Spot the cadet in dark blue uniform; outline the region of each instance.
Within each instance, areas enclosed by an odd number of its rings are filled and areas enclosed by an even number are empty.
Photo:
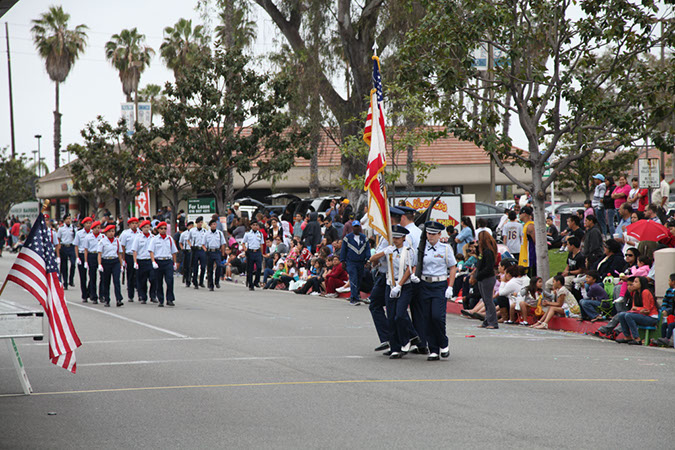
[[[146,304],[148,297],[148,280],[150,284],[150,299],[153,303],[157,302],[155,269],[153,269],[150,254],[150,245],[156,237],[150,232],[151,222],[145,219],[140,225],[141,234],[133,240],[131,250],[133,251],[134,267],[137,272],[137,284],[136,289],[139,296],[139,300],[141,304]]]
[[[390,359],[399,359],[410,350],[412,345],[419,345],[421,341],[408,314],[408,307],[412,299],[413,289],[410,278],[415,260],[415,250],[404,245],[405,237],[410,232],[399,224],[392,228],[393,245],[386,248],[381,253],[385,256],[392,255],[393,261],[394,279],[389,281],[386,292],[388,317],[391,331],[390,336],[390,352],[384,353],[390,355]]]
[[[57,237],[59,241],[59,255],[61,259],[60,270],[62,278],[64,289],[68,290],[68,286],[74,287],[74,277],[76,262],[76,256],[74,244],[75,236],[75,230],[71,222],[71,215],[66,215],[64,219],[64,223],[57,231]]]
[[[225,257],[225,249],[226,241],[223,233],[217,229],[218,220],[213,219],[209,222],[210,230],[206,233],[205,244],[207,255],[207,269],[208,287],[210,291],[214,291],[214,284],[216,288],[220,288],[221,264],[222,257]]]
[[[255,286],[259,286],[262,263],[262,248],[264,241],[262,233],[260,232],[258,223],[254,221],[250,223],[251,230],[246,233],[242,241],[246,256],[247,272],[247,285],[252,292]],[[254,269],[255,265],[255,281],[253,276]]]
[[[447,299],[453,296],[453,287],[456,271],[456,261],[451,246],[440,242],[440,234],[444,227],[441,223],[433,221],[425,222],[425,229],[427,241],[424,251],[421,279],[418,286],[419,298],[422,309],[423,318],[426,326],[426,335],[430,352],[428,361],[440,360],[439,354],[446,359],[449,355],[448,340],[446,333],[446,311]]]
[[[163,221],[158,223],[156,228],[159,233],[149,244],[149,251],[153,269],[155,269],[157,291],[158,307],[163,307],[165,298],[163,286],[164,281],[166,284],[166,294],[167,306],[174,306],[175,297],[173,288],[174,284],[174,271],[178,270],[176,256],[178,251],[177,247],[172,237],[167,234],[167,223]]]
[[[121,245],[118,239],[114,236],[116,228],[115,225],[108,225],[103,231],[105,237],[99,241],[98,248],[98,269],[101,274],[102,290],[101,301],[105,307],[110,307],[110,283],[112,278],[117,305],[118,308],[123,305],[120,280],[121,268],[123,261],[122,257],[123,253]]]
[[[190,236],[192,259],[192,280],[195,290],[200,287],[204,287],[204,279],[206,268],[206,263],[205,242],[206,230],[202,229],[203,223],[203,217],[199,216],[195,222],[195,226],[190,232]]]
[[[84,245],[84,256],[85,260],[84,267],[88,270],[89,282],[89,297],[94,304],[98,304],[98,300],[102,293],[102,284],[97,282],[99,242],[105,237],[100,232],[101,225],[99,221],[92,222],[91,232],[87,236]]]
[[[129,302],[133,302],[136,290],[137,282],[137,272],[134,267],[134,263],[132,245],[135,240],[141,232],[138,229],[139,223],[139,219],[135,217],[131,217],[127,222],[129,228],[123,231],[119,237],[119,242],[121,246],[124,260],[121,268],[126,270],[127,282],[127,297]]]
[[[361,301],[360,298],[360,283],[364,273],[366,261],[370,258],[370,245],[368,240],[361,232],[361,223],[357,220],[352,221],[353,232],[348,234],[344,237],[340,254],[340,261],[346,266],[345,268],[349,276],[351,294],[350,301],[350,305],[359,305]]]
[[[92,221],[91,217],[85,217],[81,222],[83,228],[77,231],[73,242],[78,258],[76,261],[78,268],[81,290],[82,302],[87,303],[89,296],[87,272],[87,261],[84,255],[86,240],[90,232]]]

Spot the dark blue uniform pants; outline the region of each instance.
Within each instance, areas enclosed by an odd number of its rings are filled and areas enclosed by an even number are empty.
[[[220,250],[215,251],[207,251],[207,269],[208,287],[211,288],[215,286],[219,286],[219,284],[221,273],[221,254]],[[214,271],[215,273],[215,282],[214,279]]]
[[[76,262],[75,248],[71,245],[66,247],[62,245],[60,251],[61,264],[60,269],[63,284],[66,289],[68,285],[74,285],[74,277]]]
[[[423,312],[423,316],[426,326],[426,336],[428,343],[429,349],[431,353],[439,353],[440,349],[448,347],[448,339],[446,333],[446,315],[447,301],[445,297],[445,292],[448,283],[443,281],[430,283],[422,281],[419,284],[419,300],[421,304]]]
[[[246,250],[247,275],[247,286],[250,287],[255,285],[259,285],[260,281],[261,272],[262,266],[262,254],[261,250]],[[253,277],[254,271],[255,266],[255,281]]]
[[[134,268],[134,262],[133,255],[125,254],[126,272],[126,277],[128,300],[133,300],[134,299],[137,283],[137,272]]]
[[[80,281],[81,292],[82,300],[85,300],[89,298],[88,282],[87,277],[87,270],[84,266],[86,261],[84,258],[84,253],[79,253],[78,258],[81,263],[78,267],[78,270]]]
[[[169,260],[156,260],[159,267],[155,270],[157,281],[157,298],[160,304],[163,304],[165,297],[163,287],[163,282],[166,282],[166,300],[173,302],[175,299],[173,286],[174,284],[174,273],[173,262],[170,258]]]
[[[200,285],[203,286],[206,266],[206,255],[204,250],[200,247],[196,247],[192,249],[192,283],[196,286]],[[198,281],[198,271],[199,273],[199,284]]]
[[[387,310],[389,326],[391,331],[389,340],[390,344],[390,348],[392,352],[400,352],[402,346],[406,344],[417,335],[410,318],[408,314],[408,307],[412,299],[413,289],[411,282],[403,286],[399,298],[392,298],[389,296],[391,288],[387,285],[385,295],[387,302]]]
[[[421,341],[419,345],[421,347],[427,347],[426,324],[425,316],[421,300],[420,285],[421,282],[413,285],[413,298],[410,305],[410,311],[413,325]]]
[[[191,280],[191,266],[192,268],[191,261],[192,255],[190,250],[183,250],[182,274],[183,274],[182,282],[186,284],[189,288]]]
[[[88,272],[89,278],[88,282],[89,298],[93,301],[98,301],[98,300],[102,293],[102,285],[98,284],[97,286],[98,260],[98,254],[89,252],[88,255]]]
[[[121,302],[123,299],[121,291],[120,277],[121,275],[121,266],[118,258],[113,259],[102,259],[103,272],[102,277],[102,290],[101,301],[108,303],[110,302],[110,288],[111,276],[117,302]]]
[[[390,337],[390,330],[388,320],[385,311],[386,302],[385,298],[386,284],[386,274],[378,272],[376,276],[374,286],[370,295],[370,303],[369,308],[379,339],[381,343],[389,341]]]
[[[360,300],[360,285],[363,275],[365,268],[365,262],[346,261],[346,270],[349,276],[351,296],[349,297],[353,300]]]
[[[139,300],[143,301],[147,301],[148,297],[148,281],[150,281],[150,299],[156,299],[156,286],[155,271],[152,267],[151,259],[146,260],[138,260],[137,281],[137,288]]]

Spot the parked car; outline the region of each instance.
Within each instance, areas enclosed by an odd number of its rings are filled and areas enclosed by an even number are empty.
[[[493,205],[487,203],[475,202],[476,212],[476,219],[486,219],[490,228],[494,231],[498,225],[506,210],[505,208]]]

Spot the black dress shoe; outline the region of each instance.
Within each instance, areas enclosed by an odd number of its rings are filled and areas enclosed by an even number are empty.
[[[198,284],[200,285],[199,286],[203,288],[205,287],[204,283],[202,282]]]
[[[199,286],[195,284],[194,287],[195,290],[198,290],[199,288]]]
[[[145,300],[140,300],[140,304],[147,304],[147,301]]]
[[[390,344],[387,342],[383,342],[385,343],[382,343],[377,347],[373,350],[376,351],[381,351],[386,350],[390,348]]]
[[[416,336],[410,340],[410,344],[412,345],[419,346],[417,345],[421,344],[421,339],[417,336]]]
[[[94,304],[98,304],[98,301],[96,300],[92,300],[91,303]]]
[[[400,359],[403,357],[403,353],[401,352],[393,352],[389,357],[389,359]]]
[[[133,298],[129,298],[128,301],[129,302],[134,302],[134,299]]]
[[[450,354],[449,353],[449,349],[441,349],[440,354],[440,356],[444,358],[448,358]]]
[[[435,353],[431,353],[427,358],[427,361],[439,361],[440,359],[439,355]]]
[[[254,291],[255,290],[254,287],[249,287],[250,292],[251,291]]]
[[[159,307],[164,307],[164,304],[163,303],[159,303],[158,306]]]
[[[75,287],[75,284],[72,282],[71,282],[68,284],[72,287]]]
[[[172,301],[167,301],[167,306],[175,306],[174,302]]]
[[[390,356],[392,353],[392,351],[390,350],[383,352],[383,355],[386,356]]]
[[[150,299],[151,303],[158,303],[158,300],[156,299],[151,299],[151,301]]]
[[[110,307],[110,305],[109,301],[104,303],[104,307]]]
[[[219,289],[222,287],[218,284],[216,284],[215,287]]]
[[[418,354],[425,354],[423,355],[429,354],[429,348],[427,347],[422,347],[418,346],[411,350],[411,353]]]
[[[88,303],[88,300],[86,299],[82,299],[82,303]]]
[[[118,301],[116,305],[118,307],[124,306],[123,305],[124,303],[122,301]]]
[[[209,291],[214,291],[214,288],[213,287],[209,287]]]
[[[68,290],[68,286],[66,283],[64,286],[63,284],[64,290]]]

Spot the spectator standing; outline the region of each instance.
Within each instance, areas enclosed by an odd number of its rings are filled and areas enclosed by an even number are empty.
[[[529,274],[531,278],[535,276],[537,272],[536,267],[536,257],[535,234],[533,218],[533,211],[531,207],[526,206],[521,208],[520,213],[520,219],[523,224],[523,239],[519,255],[519,265],[525,267],[529,267]]]
[[[478,287],[485,306],[486,316],[480,327],[494,329],[498,329],[498,320],[496,312],[496,308],[493,301],[493,292],[496,281],[495,274],[497,247],[493,237],[487,233],[481,233],[478,243],[480,254],[480,258],[476,268],[475,277],[478,283]],[[524,206],[521,210],[521,216],[523,211],[530,208]]]
[[[331,245],[334,241],[338,240],[338,234],[336,229],[333,225],[333,220],[331,216],[327,216],[324,223],[325,229],[324,233],[324,237],[327,245]]]
[[[617,213],[617,209],[611,195],[616,187],[613,177],[607,176],[605,182],[606,188],[603,199],[603,205],[605,209],[607,216],[607,221],[608,233],[611,237],[615,232],[615,218]]]
[[[604,206],[604,197],[606,190],[605,177],[599,173],[593,176],[593,181],[595,185],[592,201],[592,206],[601,231],[603,235],[608,235],[607,221]]]
[[[317,246],[321,241],[322,238],[321,233],[321,225],[318,221],[318,215],[315,211],[309,214],[309,219],[303,231],[302,236],[302,241],[311,252],[315,251]]]
[[[10,236],[12,241],[11,244],[13,246],[17,244],[19,240],[21,223],[17,221],[10,226]]]
[[[586,234],[585,232],[583,243],[583,253],[588,262],[588,267],[593,267],[594,263],[601,257],[603,249],[603,238],[597,219],[594,215],[588,215],[585,220]]]
[[[457,254],[464,254],[464,247],[475,240],[475,232],[470,218],[466,217],[462,217],[461,222],[462,228],[455,239],[457,246]]]
[[[365,269],[365,264],[370,256],[370,246],[367,238],[361,232],[361,223],[356,219],[352,224],[354,231],[346,236],[343,240],[343,244],[340,255],[340,261],[344,264],[349,276],[351,294],[350,305],[360,305],[360,282]]]
[[[649,198],[648,189],[639,189],[639,180],[637,177],[633,177],[631,181],[631,189],[628,195],[627,201],[634,210],[640,211],[644,211],[648,204]]]
[[[2,251],[5,245],[8,235],[7,229],[4,222],[0,222],[0,257],[2,257]],[[68,279],[64,278],[64,281]],[[67,282],[66,284],[66,290],[67,288]]]
[[[618,209],[623,203],[627,201],[631,188],[628,186],[626,178],[624,175],[621,175],[618,180],[617,186],[614,190],[612,194],[612,198],[614,199],[615,203],[615,208]]]
[[[523,241],[523,226],[517,220],[517,215],[515,211],[508,211],[508,222],[505,223],[502,228],[502,235],[505,244],[510,254],[517,260],[519,259],[520,248]]]

